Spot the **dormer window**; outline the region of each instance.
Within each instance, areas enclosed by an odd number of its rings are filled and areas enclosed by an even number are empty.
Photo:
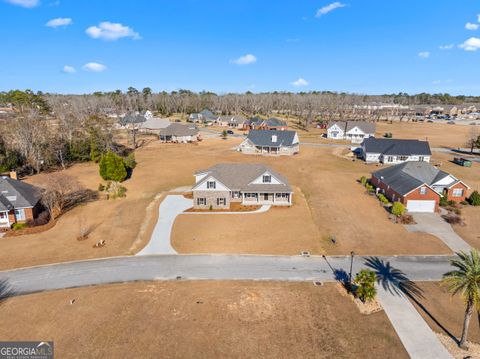
[[[276,143],[277,141],[277,135],[272,135],[272,143]]]
[[[216,182],[214,181],[207,181],[207,189],[215,189],[216,187]]]
[[[271,175],[263,175],[263,177],[262,182],[265,183],[271,183]]]
[[[420,190],[420,194],[422,195],[426,195],[427,193],[427,188],[425,187],[421,187]]]

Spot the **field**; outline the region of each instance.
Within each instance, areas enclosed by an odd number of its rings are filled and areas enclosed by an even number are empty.
[[[367,316],[360,314],[351,300],[340,295],[332,284],[316,287],[309,283],[239,282],[143,282],[49,292],[8,299],[0,308],[2,323],[0,334],[1,340],[54,340],[57,357],[64,358],[95,357],[114,358],[123,357],[164,358],[323,358],[384,357],[407,358],[408,356],[385,314],[381,312]]]
[[[343,157],[339,148],[302,146],[300,154],[286,158],[247,156],[232,150],[241,140],[232,138],[225,140],[211,138],[196,145],[174,145],[152,142],[135,152],[138,163],[132,178],[123,183],[128,190],[126,199],[102,200],[78,207],[62,216],[55,227],[44,233],[0,239],[0,269],[19,267],[72,260],[131,254],[141,249],[147,242],[155,221],[159,195],[177,187],[193,185],[193,172],[223,162],[246,162],[265,163],[286,176],[296,189],[295,204],[291,209],[274,209],[270,212],[252,217],[224,216],[180,217],[175,225],[174,244],[183,253],[205,252],[205,248],[216,252],[297,254],[301,250],[309,250],[313,253],[346,254],[353,250],[359,254],[383,255],[394,254],[434,254],[449,253],[448,248],[435,237],[421,233],[408,233],[401,225],[390,223],[386,212],[373,197],[367,196],[357,180],[375,170],[376,166],[368,166],[360,161],[353,162]],[[65,172],[79,179],[87,188],[96,189],[101,181],[95,163],[74,165]],[[80,222],[94,226],[94,230],[86,241],[77,241]],[[40,183],[49,177],[47,173],[27,179],[33,183]],[[100,239],[106,239],[106,246],[97,250],[91,247]],[[329,240],[333,235],[337,241],[335,245]],[[192,241],[198,237],[202,242]]]
[[[416,283],[421,290],[424,298],[417,299],[423,308],[423,310],[417,302],[411,300],[427,323],[435,332],[444,334],[450,336],[450,334],[459,339],[461,335],[465,309],[462,299],[459,295],[452,297],[448,290],[437,282],[422,282]],[[470,323],[469,341],[477,343],[480,343],[480,333],[479,324],[475,312]]]

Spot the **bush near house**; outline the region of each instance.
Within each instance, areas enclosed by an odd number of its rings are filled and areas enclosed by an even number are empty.
[[[468,199],[468,202],[473,206],[480,206],[480,194],[479,192],[475,190],[470,196]]]
[[[127,176],[127,170],[125,166],[124,159],[118,155],[110,151],[103,155],[100,160],[99,165],[100,176],[105,180],[109,180],[117,182],[121,182],[125,180]]]
[[[386,205],[390,203],[388,199],[384,194],[380,193],[378,193],[377,196],[380,201],[381,202]]]
[[[405,207],[402,203],[398,202],[394,202],[391,210],[393,215],[398,216],[396,217],[402,216],[405,212]]]
[[[440,198],[439,205],[442,207],[447,207],[448,205],[448,200],[446,196],[441,196]]]

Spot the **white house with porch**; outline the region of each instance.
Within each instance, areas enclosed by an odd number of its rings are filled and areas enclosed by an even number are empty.
[[[287,180],[283,176],[264,165],[258,164],[252,164],[237,163],[233,164],[218,164],[206,170],[199,171],[195,173],[195,184],[192,189],[194,204],[194,208],[201,209],[229,209],[231,203],[236,202],[246,205],[267,205],[290,206],[292,203],[292,198],[293,192]]]

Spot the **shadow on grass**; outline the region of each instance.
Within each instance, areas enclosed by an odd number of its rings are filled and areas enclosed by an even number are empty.
[[[413,282],[402,271],[391,266],[390,262],[386,262],[378,257],[367,257],[365,263],[365,265],[370,268],[375,272],[378,284],[382,286],[383,289],[393,295],[401,295],[402,293],[413,301],[429,318],[433,320],[438,327],[447,335],[459,345],[459,340],[444,326],[436,319],[420,301],[422,299],[426,299],[423,295],[423,291]]]
[[[8,282],[8,280],[2,279],[0,281],[0,307],[5,303],[8,298],[15,295],[15,293],[12,288]]]

